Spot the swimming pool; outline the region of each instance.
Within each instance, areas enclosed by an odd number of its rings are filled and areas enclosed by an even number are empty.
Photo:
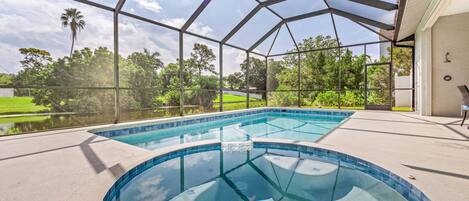
[[[429,201],[425,194],[400,177],[376,165],[352,156],[330,150],[300,145],[262,142],[254,142],[253,149],[241,151],[223,151],[223,143],[209,144],[187,148],[161,155],[142,163],[129,171],[117,180],[104,197],[103,201],[150,200],[169,200],[173,201],[188,200],[214,201],[219,200],[227,201],[244,200],[266,200],[270,201],[287,200],[309,200],[316,201],[331,200],[350,201],[354,200],[367,201]]]
[[[345,111],[333,111],[305,109],[260,108],[235,112],[220,113],[208,115],[202,115],[195,117],[190,117],[169,121],[149,123],[142,125],[129,126],[121,128],[109,130],[103,130],[93,131],[97,134],[122,142],[151,150],[178,144],[198,141],[215,139],[223,142],[234,141],[245,141],[254,138],[264,138],[285,139],[299,141],[307,141],[312,142],[316,141],[329,132],[354,113]]]

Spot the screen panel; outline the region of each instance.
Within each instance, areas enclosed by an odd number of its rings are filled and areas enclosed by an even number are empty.
[[[245,65],[243,65],[246,61],[247,56],[245,51],[240,50],[226,46],[223,46],[223,80],[224,84],[223,91],[223,111],[242,109],[248,108],[246,103],[247,99],[246,76],[245,71],[246,73]]]
[[[316,11],[324,9],[327,9],[327,5],[322,1],[299,0],[298,0],[287,0],[270,6],[268,7],[272,9],[275,11],[284,18],[287,18]]]
[[[334,17],[337,30],[339,39],[341,45],[350,45],[366,43],[373,42],[381,41],[382,40],[379,35],[371,31],[357,23],[352,21],[348,19],[337,15],[333,15]]]
[[[318,16],[288,23],[293,35],[299,46],[300,50],[305,51],[324,48],[337,47],[337,39],[335,34],[333,22],[330,14],[324,14],[319,16]]]
[[[367,5],[362,4],[353,2],[354,1],[342,0],[327,0],[328,4],[333,8],[353,14],[373,20],[380,22],[385,24],[392,25],[394,24],[395,14],[397,13],[396,10],[389,11],[372,7]]]
[[[184,1],[164,0],[127,0],[122,9],[122,11],[137,15],[143,17],[160,22],[164,24],[178,28],[181,28],[194,12],[203,1],[201,0]]]
[[[228,41],[228,43],[241,47],[246,49],[250,47],[265,34],[275,26],[281,19],[275,15],[265,8],[262,8],[242,27]]]
[[[189,28],[189,31],[219,40],[223,39],[255,6],[259,4],[254,1],[250,0],[212,0],[204,10],[193,23]]]

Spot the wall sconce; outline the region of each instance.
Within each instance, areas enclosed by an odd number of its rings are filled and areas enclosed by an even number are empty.
[[[450,53],[448,52],[447,51],[445,55],[445,59],[444,63],[451,63],[451,60],[449,59]]]

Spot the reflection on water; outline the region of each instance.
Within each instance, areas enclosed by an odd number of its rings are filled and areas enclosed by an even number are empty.
[[[122,201],[131,200],[159,200],[186,201],[191,200],[210,201],[221,200],[226,201],[249,200],[267,200],[272,201],[283,200],[312,201],[335,200],[347,201],[358,200],[362,201],[383,200],[402,201],[407,200],[398,193],[383,183],[364,173],[357,170],[341,166],[339,162],[324,161],[302,152],[260,148],[256,148],[250,151],[238,152],[226,152],[218,150],[207,151],[178,157],[152,167],[134,178],[120,189],[113,199]]]
[[[140,147],[151,150],[157,149],[178,144],[212,139],[225,142],[234,142],[245,141],[254,138],[268,138],[283,139],[314,142],[335,127],[345,118],[344,116],[295,114],[285,114],[281,112],[264,112],[259,114],[245,115],[234,118],[224,119],[169,128],[136,133],[128,135],[121,135],[112,137],[112,139]]]
[[[4,118],[0,118],[0,135],[21,133],[46,130],[60,128],[76,127],[83,126],[113,123],[114,121],[114,113],[108,113],[106,114],[73,114],[63,115],[31,116]],[[120,119],[121,122],[138,120],[156,118],[179,116],[179,108],[174,108],[160,109],[155,111],[151,110],[141,111],[121,112]],[[193,107],[189,108],[184,108],[184,114],[193,114],[211,112],[217,111],[217,109],[211,108],[204,108]]]

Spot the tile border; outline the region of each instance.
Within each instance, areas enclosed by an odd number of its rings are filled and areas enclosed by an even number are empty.
[[[325,110],[315,109],[282,108],[253,108],[255,109],[250,109],[235,111],[197,115],[193,115],[185,117],[167,118],[145,123],[137,123],[122,125],[91,130],[89,132],[108,138],[119,136],[151,131],[188,125],[207,122],[227,119],[256,114],[271,112],[275,112],[288,114],[309,115],[332,116],[347,117],[351,116],[354,112],[350,111]]]
[[[342,166],[355,169],[373,177],[374,178],[384,183],[395,190],[405,198],[410,201],[431,201],[423,192],[403,178],[375,164],[353,156],[344,153],[322,148],[311,146],[287,143],[271,142],[254,142],[254,148],[268,148],[303,152],[319,159],[334,162],[338,162]],[[167,152],[141,163],[127,172],[118,179],[107,192],[102,201],[111,201],[115,196],[119,194],[120,189],[137,176],[156,165],[174,158],[190,154],[221,149],[221,142],[214,142],[216,143],[211,143],[182,148],[178,150]]]

